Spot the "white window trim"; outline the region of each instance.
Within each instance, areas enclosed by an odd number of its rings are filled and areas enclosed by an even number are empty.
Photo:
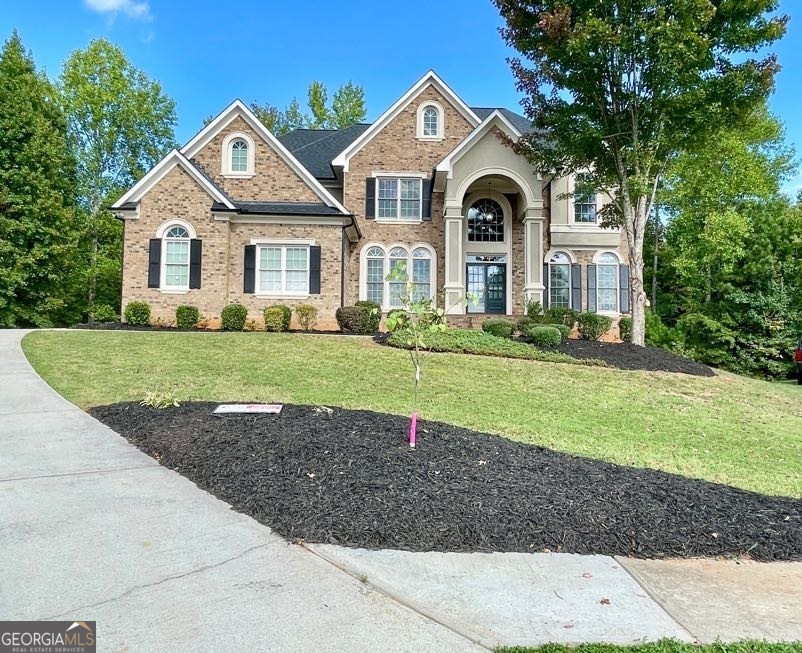
[[[243,132],[232,132],[225,137],[222,144],[221,163],[221,175],[226,178],[252,178],[255,174],[255,144],[252,138],[247,134]],[[247,146],[247,171],[244,172],[232,170],[232,159],[231,155],[233,142],[237,140],[243,140]]]
[[[623,314],[620,311],[620,266],[623,264],[621,254],[615,250],[609,249],[599,250],[593,255],[592,263],[597,266],[596,271],[596,311],[598,314],[605,315],[612,317],[618,317]],[[616,310],[612,311],[608,310],[599,310],[600,303],[599,298],[599,288],[598,261],[604,254],[611,254],[617,259],[617,270],[615,279],[616,283]]]
[[[191,261],[191,241],[197,238],[196,231],[190,223],[184,220],[178,219],[173,219],[164,222],[156,229],[156,238],[161,239],[160,258],[159,285],[158,291],[162,294],[172,294],[177,295],[190,293],[189,280]],[[166,234],[173,227],[183,227],[187,232],[189,245],[187,255],[187,284],[179,286],[168,286],[166,283],[166,245],[167,243]]]
[[[439,102],[432,100],[427,100],[418,105],[417,114],[416,138],[420,141],[433,141],[435,142],[444,140],[445,126],[445,113],[442,106]],[[438,129],[436,135],[424,135],[424,123],[423,121],[424,112],[429,108],[434,108],[438,113]]]
[[[596,230],[601,230],[600,223],[599,213],[603,206],[603,194],[597,192],[595,198],[596,221],[592,222],[576,222],[576,195],[575,197],[577,177],[586,174],[590,174],[590,170],[578,171],[578,172],[570,177],[569,182],[569,187],[571,195],[569,198],[568,216],[570,225],[577,229]]]
[[[419,173],[413,173],[409,175],[397,173],[380,173],[374,175],[374,199],[375,203],[374,212],[374,221],[378,224],[419,224],[423,222],[423,180],[427,175]],[[398,180],[397,214],[396,218],[379,217],[379,178],[394,179]],[[413,219],[400,217],[401,211],[401,201],[400,182],[405,179],[419,180],[420,195],[419,200],[419,212],[418,217]]]
[[[383,252],[383,276],[384,280],[383,299],[381,307],[384,313],[400,308],[399,306],[390,306],[389,301],[390,293],[389,282],[386,278],[389,274],[389,255],[392,250],[397,247],[403,248],[407,253],[407,266],[408,274],[412,272],[413,262],[412,254],[417,249],[422,248],[428,251],[430,255],[430,299],[436,299],[437,293],[437,255],[435,250],[430,244],[421,242],[410,244],[398,242],[386,244],[379,242],[368,242],[360,251],[360,267],[359,296],[361,301],[367,301],[367,253],[372,247],[380,248]]]
[[[305,239],[290,240],[284,239],[252,239],[251,244],[256,246],[254,272],[254,295],[259,298],[266,299],[284,299],[301,300],[308,299],[311,295],[309,291],[311,280],[311,263],[310,248],[316,244],[315,240]],[[284,290],[278,291],[273,290],[261,292],[259,280],[261,249],[270,247],[281,247],[281,280],[282,288],[286,287],[286,248],[305,248],[307,252],[307,292],[289,291]]]
[[[550,250],[544,260],[547,266],[548,276],[545,282],[545,292],[548,293],[548,300],[549,308],[552,308],[551,287],[551,269],[553,265],[568,265],[568,308],[575,310],[581,310],[573,305],[573,271],[572,266],[577,263],[575,256],[571,250],[555,248]],[[554,255],[560,253],[566,255],[568,259],[568,263],[554,263],[550,260]]]

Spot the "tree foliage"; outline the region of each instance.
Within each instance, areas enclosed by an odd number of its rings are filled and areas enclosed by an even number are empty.
[[[67,120],[60,106],[56,89],[35,67],[32,57],[26,52],[18,35],[14,32],[0,53],[0,327],[45,326],[69,321],[75,317],[74,306],[71,301],[75,269],[75,218],[78,209],[75,194],[75,163],[67,146]]]
[[[302,112],[299,102],[294,98],[284,110],[268,103],[253,103],[249,106],[263,124],[273,133],[279,135],[304,127],[312,129],[340,129],[363,121],[366,116],[364,88],[350,81],[339,88],[329,105],[327,88],[322,82],[314,81],[309,84],[307,95],[308,113]]]
[[[95,300],[118,306],[119,286],[121,275],[121,227],[106,207],[161,159],[174,145],[175,106],[160,85],[130,63],[121,49],[105,39],[96,39],[85,49],[74,52],[65,63],[60,80],[64,106],[69,118],[69,143],[78,164],[79,199],[84,212],[82,247],[86,261],[87,306],[91,321]]]
[[[516,147],[542,169],[569,172],[592,170],[591,181],[599,190],[612,189],[611,200],[604,221],[623,226],[629,247],[633,321],[632,342],[644,344],[644,236],[660,179],[674,156],[697,147],[714,125],[740,125],[772,89],[777,66],[774,55],[758,59],[750,55],[784,35],[787,17],[769,15],[777,8],[777,0],[752,0],[746,3],[735,0],[605,0],[494,0],[506,22],[502,36],[524,56],[511,62],[519,90],[525,94],[524,109],[537,129],[522,139]]]

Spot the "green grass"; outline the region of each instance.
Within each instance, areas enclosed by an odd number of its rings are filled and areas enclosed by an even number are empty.
[[[663,373],[633,372],[576,365],[453,354],[430,354],[425,364],[420,410],[423,417],[508,436],[517,440],[626,465],[654,468],[767,493],[802,497],[802,388],[791,384],[770,383],[727,374],[709,378]],[[34,367],[57,391],[81,407],[142,399],[148,390],[171,390],[179,400],[295,402],[368,409],[404,415],[410,413],[412,376],[408,352],[378,345],[364,338],[262,333],[186,333],[67,331],[37,331],[24,338],[23,347]]]
[[[488,332],[478,330],[450,328],[442,332],[424,335],[424,339],[427,349],[436,352],[461,353],[558,363],[592,366],[606,366],[606,362],[596,359],[577,359],[563,353],[539,349],[530,344],[494,335]],[[408,349],[412,347],[403,333],[396,332],[390,336],[388,341],[391,346]],[[559,338],[554,344],[559,344]]]
[[[802,643],[775,644],[757,641],[749,641],[734,643],[719,643],[707,645],[699,645],[685,644],[672,640],[662,640],[655,643],[627,646],[620,646],[605,644],[586,644],[574,647],[552,644],[534,648],[520,647],[502,647],[496,649],[496,653],[798,653],[802,652]]]

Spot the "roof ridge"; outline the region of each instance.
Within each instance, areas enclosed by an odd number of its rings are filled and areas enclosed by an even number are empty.
[[[327,130],[326,134],[315,140],[305,144],[301,146],[296,149],[292,150],[293,153],[298,152],[304,149],[313,145],[316,145],[330,137],[345,130],[357,125],[361,125],[364,123],[356,123],[353,125],[349,125],[343,128],[335,130]]]

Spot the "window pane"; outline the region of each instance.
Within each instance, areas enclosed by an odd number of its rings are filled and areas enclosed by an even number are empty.
[[[420,199],[421,183],[421,179],[400,179],[401,187],[401,193],[400,195],[401,199]]]
[[[378,199],[378,218],[397,218],[398,201],[394,199],[389,200],[387,199]]]
[[[166,264],[188,264],[189,248],[189,241],[167,241],[166,246]]]
[[[398,195],[398,179],[378,177],[378,199],[397,199]]]
[[[568,288],[552,288],[550,292],[550,307],[569,308],[570,306],[570,296]]]
[[[261,291],[281,291],[281,270],[261,270],[259,274],[260,276],[260,282],[259,286]]]
[[[556,288],[567,288],[569,284],[570,269],[568,265],[556,264],[550,264],[550,286]]]
[[[307,271],[307,260],[308,248],[287,247],[286,252],[286,270],[298,270]]]
[[[373,247],[368,250],[367,255],[368,258],[384,258],[384,252],[381,248],[377,247]]]
[[[408,271],[407,268],[407,261],[406,257],[402,259],[391,258],[390,265],[390,273],[395,279],[406,280]]]
[[[399,307],[403,306],[403,300],[406,290],[406,283],[389,282],[390,304],[391,307]]]
[[[596,285],[600,288],[610,288],[614,289],[617,288],[618,274],[618,270],[617,266],[605,265],[597,265],[597,274],[598,280]]]
[[[476,242],[504,242],[504,216],[502,207],[492,199],[482,199],[473,204],[468,211],[468,240]]]
[[[420,218],[420,200],[401,200],[401,213],[400,217],[410,219],[416,219]]]
[[[597,265],[597,291],[598,305],[597,310],[614,312],[618,310],[618,265]],[[600,261],[604,258],[600,256]]]
[[[178,226],[174,226],[169,229],[166,234],[166,238],[190,238],[187,230],[182,227]]]
[[[184,264],[167,264],[165,271],[165,282],[167,286],[188,286],[188,270],[189,266]]]
[[[439,115],[436,109],[432,107],[425,109],[423,116],[423,136],[434,136],[438,135],[438,121]]]
[[[281,247],[266,247],[260,249],[260,269],[265,270],[281,270]]]
[[[614,312],[618,310],[617,291],[610,289],[598,289],[598,310],[603,311],[610,311]]]
[[[301,291],[306,292],[308,288],[308,275],[307,271],[289,270],[286,273],[286,290],[289,292],[296,292]]]
[[[367,274],[366,281],[369,283],[379,283],[383,284],[384,280],[384,263],[383,259],[368,259],[367,264]]]
[[[429,260],[423,259],[414,259],[413,264],[412,279],[414,283],[429,283],[430,279],[431,263]]]
[[[384,283],[373,283],[367,282],[367,300],[372,301],[380,305],[383,305],[383,291]]]
[[[575,222],[582,223],[596,223],[597,221],[595,188],[589,183],[585,175],[577,175],[575,183],[574,196]]]
[[[235,172],[247,172],[248,166],[248,161],[247,144],[243,141],[236,141],[232,144],[231,155],[231,170]]]

